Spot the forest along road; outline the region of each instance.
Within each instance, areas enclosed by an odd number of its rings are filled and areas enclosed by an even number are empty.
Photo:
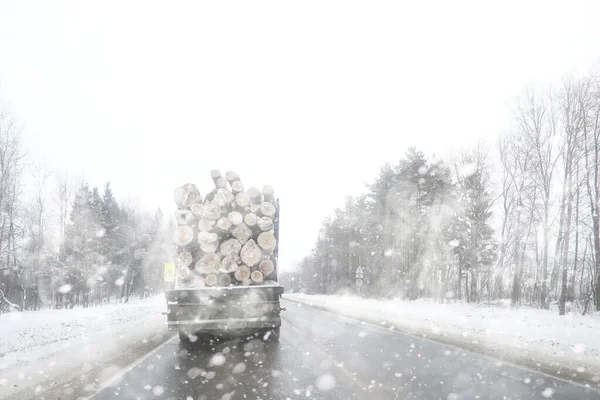
[[[279,343],[265,343],[261,340],[224,340],[218,343],[183,346],[177,338],[170,340],[109,386],[92,396],[94,400],[122,398],[206,399],[284,399],[288,398],[335,399],[546,399],[600,399],[600,392],[440,343],[410,336],[284,300],[282,304],[286,309]]]

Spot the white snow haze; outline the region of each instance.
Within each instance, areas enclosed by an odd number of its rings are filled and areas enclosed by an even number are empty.
[[[342,203],[345,195],[361,192],[385,160],[397,161],[409,145],[439,156],[481,138],[491,142],[510,126],[510,105],[528,83],[557,81],[567,73],[585,72],[600,57],[600,2],[570,2],[570,7],[559,7],[560,2],[536,1],[469,2],[451,1],[411,2],[356,2],[340,1],[186,2],[112,1],[92,2],[0,1],[0,96],[20,126],[28,159],[83,175],[92,186],[110,181],[116,194],[135,198],[147,209],[160,207],[167,213],[174,211],[173,190],[185,182],[195,182],[203,193],[211,188],[210,169],[238,171],[247,186],[272,185],[281,201],[281,266],[284,270],[310,251],[323,218]]]

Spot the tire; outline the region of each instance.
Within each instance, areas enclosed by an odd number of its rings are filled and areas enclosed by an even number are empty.
[[[188,333],[184,331],[179,331],[179,338],[181,343],[184,344],[188,344],[190,343],[190,339]]]

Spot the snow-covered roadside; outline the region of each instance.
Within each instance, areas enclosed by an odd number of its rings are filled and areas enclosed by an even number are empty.
[[[600,382],[600,319],[598,315],[584,316],[569,314],[563,317],[552,311],[522,308],[514,310],[500,307],[488,307],[457,303],[441,304],[429,301],[383,300],[366,299],[350,296],[340,296],[285,294],[284,298],[335,313],[411,334],[425,337],[483,353],[499,359],[524,365],[556,376],[588,383],[598,387]]]
[[[0,315],[0,398],[30,398],[35,395],[46,398],[73,398],[90,393],[104,380],[172,335],[166,330],[165,317],[161,314],[165,309],[165,299],[163,294],[132,304],[123,304],[92,308],[68,310],[48,310]]]

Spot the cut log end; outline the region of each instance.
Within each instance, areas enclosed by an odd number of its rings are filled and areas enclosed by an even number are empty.
[[[218,277],[218,286],[220,286],[224,287],[229,286],[231,282],[231,278],[229,274],[220,274]]]
[[[261,230],[262,232],[270,231],[272,230],[274,226],[273,221],[271,218],[267,217],[262,217],[258,220],[257,224]]]
[[[202,202],[202,198],[199,191],[195,185],[190,183],[186,183],[174,191],[174,199],[176,203],[179,207],[184,207],[186,208],[191,206],[191,204],[198,202]]]
[[[221,243],[220,249],[220,253],[224,256],[239,257],[239,255],[242,245],[239,240],[235,238],[231,238],[226,240]]]
[[[233,211],[229,213],[227,217],[231,224],[235,226],[240,225],[243,221],[244,223],[244,217],[240,212],[236,211]]]
[[[244,192],[240,192],[236,194],[235,198],[235,202],[237,206],[238,207],[244,209],[250,205],[251,200],[248,194]]]
[[[198,273],[203,274],[217,274],[220,266],[220,260],[219,256],[214,253],[208,252],[202,256],[200,260],[196,263],[194,268]]]
[[[250,279],[251,271],[249,267],[244,265],[240,265],[234,272],[234,276],[237,281],[242,282],[246,281]]]
[[[198,229],[201,231],[209,231],[214,228],[215,222],[214,220],[206,219],[202,218],[204,219],[200,219],[198,223]]]
[[[218,283],[218,279],[216,274],[208,274],[205,278],[205,284],[208,286],[214,286]]]
[[[244,186],[242,182],[238,180],[231,183],[232,192],[235,194],[244,191]]]
[[[254,240],[250,239],[245,243],[240,252],[240,256],[243,263],[250,267],[254,266],[260,262],[262,254],[261,250]]]
[[[272,218],[274,217],[276,212],[276,208],[272,203],[268,202],[263,202],[260,206],[260,212],[261,216]]]
[[[259,283],[263,281],[264,280],[264,276],[262,272],[258,270],[251,272],[251,278],[253,282]]]
[[[232,226],[232,224],[229,219],[225,217],[221,217],[217,222],[216,225],[220,230],[227,233]]]
[[[211,178],[215,181],[222,176],[220,170],[216,169],[213,169],[211,172]]]
[[[230,255],[226,256],[221,260],[220,267],[219,271],[222,273],[229,273],[234,272],[237,268],[237,263],[234,257]]]
[[[194,230],[191,226],[187,225],[183,225],[176,228],[173,234],[173,240],[178,246],[182,247],[186,246],[193,242],[194,236]]]
[[[244,217],[244,222],[250,227],[252,227],[256,225],[258,221],[258,218],[256,214],[251,212],[251,213],[246,214]]]
[[[262,251],[271,252],[275,247],[276,243],[276,239],[274,234],[270,232],[263,232],[258,236],[257,241],[258,245],[264,250]]]
[[[220,177],[215,180],[215,186],[219,189],[225,189],[227,186],[227,182],[225,178],[221,177]]]
[[[226,172],[225,177],[226,179],[230,184],[235,181],[239,181],[240,180],[240,176],[235,172],[231,171],[227,171],[229,172]]]
[[[252,236],[252,232],[250,228],[244,223],[241,223],[233,229],[232,234],[240,243],[244,244],[249,240],[250,240]]]
[[[270,275],[274,270],[274,265],[273,261],[269,260],[264,260],[260,262],[259,266],[259,270],[266,276]]]

